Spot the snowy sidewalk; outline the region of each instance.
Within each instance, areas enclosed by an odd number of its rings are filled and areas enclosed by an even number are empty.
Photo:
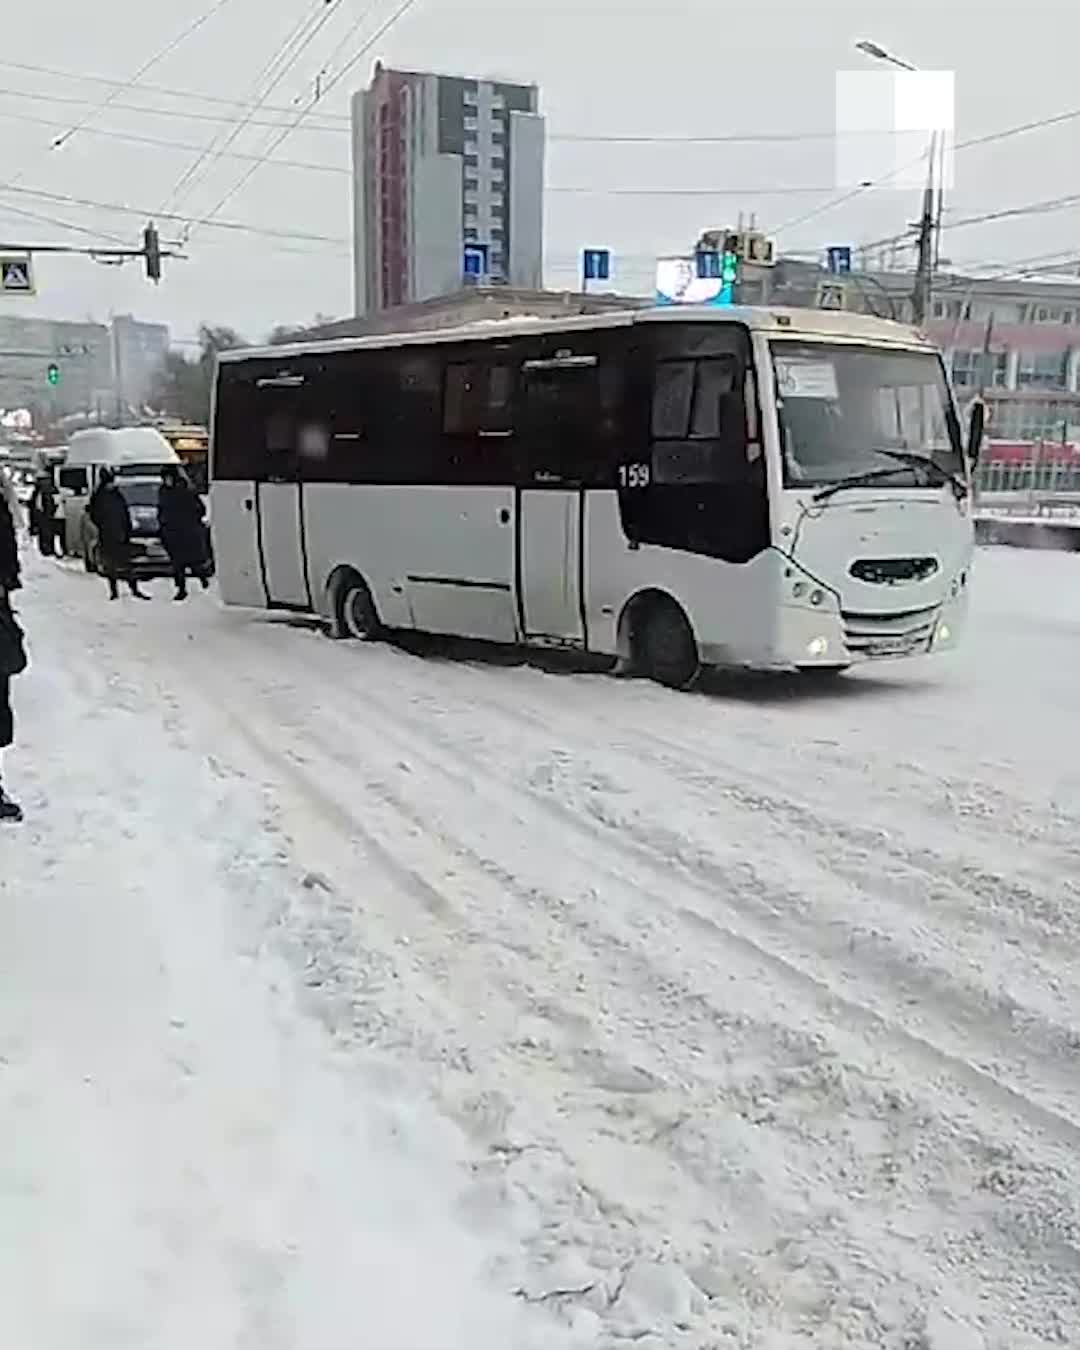
[[[460,1216],[462,1144],[457,1133],[397,1085],[392,1070],[373,1056],[343,1056],[321,1026],[297,1010],[290,976],[261,944],[286,878],[277,841],[264,833],[259,789],[179,740],[175,721],[150,693],[88,658],[84,633],[50,608],[50,594],[73,585],[96,623],[124,624],[132,618],[75,579],[31,572],[24,608],[36,664],[18,688],[20,739],[16,772],[30,821],[0,837],[0,1346],[30,1350],[335,1350],[500,1350],[527,1343],[516,1306],[485,1291],[482,1268],[489,1254]]]

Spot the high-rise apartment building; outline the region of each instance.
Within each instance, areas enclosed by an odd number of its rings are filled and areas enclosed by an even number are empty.
[[[352,111],[353,149],[355,310],[359,315],[452,292],[465,285],[463,258],[467,243],[487,245],[488,282],[535,289],[542,285],[544,129],[536,86],[391,70],[378,64],[369,88],[354,95]]]

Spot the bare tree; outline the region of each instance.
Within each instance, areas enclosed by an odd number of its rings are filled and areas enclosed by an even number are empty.
[[[231,327],[203,324],[199,331],[199,353],[191,359],[179,351],[170,351],[163,362],[153,389],[152,403],[163,412],[192,424],[205,425],[209,422],[211,394],[218,352],[246,346],[243,338]]]

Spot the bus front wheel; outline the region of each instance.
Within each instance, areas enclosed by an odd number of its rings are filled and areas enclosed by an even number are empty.
[[[692,629],[682,609],[672,600],[658,598],[643,611],[636,625],[636,655],[639,666],[648,677],[669,688],[684,689],[694,681],[700,670],[700,657]]]

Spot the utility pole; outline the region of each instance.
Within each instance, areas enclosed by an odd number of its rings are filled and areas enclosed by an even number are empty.
[[[937,133],[931,138],[927,182],[924,191],[922,212],[917,227],[917,261],[912,300],[914,324],[920,325],[926,320],[930,307],[935,244],[935,195],[934,172],[937,143]]]

